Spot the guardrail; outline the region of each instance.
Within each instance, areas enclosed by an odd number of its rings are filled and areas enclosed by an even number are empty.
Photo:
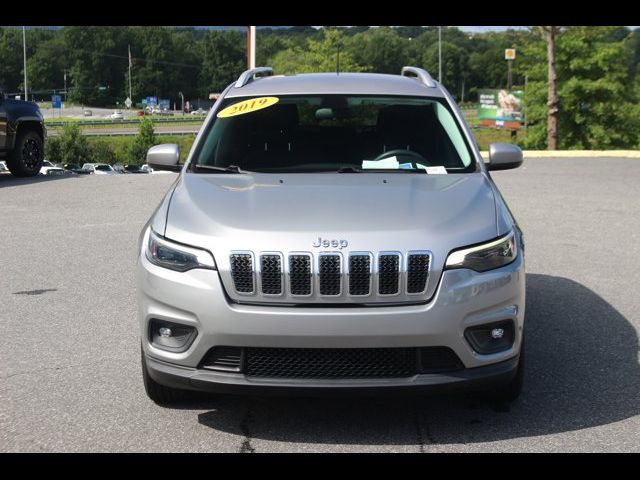
[[[139,119],[123,120],[109,119],[99,120],[63,121],[56,122],[45,121],[45,127],[58,127],[66,125],[68,123],[73,123],[79,126],[113,125],[115,126],[137,124],[141,124],[143,116]],[[162,118],[152,119],[152,123],[185,123],[199,121],[204,121],[206,115],[202,116],[198,115],[191,118]]]
[[[139,133],[137,131],[132,129],[132,130],[124,132],[115,132],[87,131],[81,132],[85,136],[111,136],[115,137],[120,136],[135,136]],[[155,136],[187,136],[189,135],[196,136],[198,132],[196,131],[171,131],[167,132],[155,132]],[[47,136],[52,137],[58,136],[58,132],[52,131],[53,132],[48,132]]]

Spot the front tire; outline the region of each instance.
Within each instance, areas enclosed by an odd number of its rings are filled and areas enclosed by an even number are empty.
[[[156,404],[163,405],[179,402],[188,399],[191,392],[184,390],[168,387],[160,384],[153,379],[150,375],[147,367],[143,350],[141,349],[141,357],[143,380],[144,385],[147,396]]]
[[[6,163],[8,168],[14,176],[21,177],[27,177],[34,176],[38,174],[42,165],[44,157],[43,140],[41,136],[33,130],[19,130],[13,150],[8,153]]]

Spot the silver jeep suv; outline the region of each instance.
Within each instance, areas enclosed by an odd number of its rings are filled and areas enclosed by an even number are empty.
[[[246,71],[222,93],[208,115],[183,166],[178,164],[178,145],[161,145],[150,148],[146,161],[154,168],[181,172],[141,234],[137,272],[144,384],[149,397],[159,403],[177,400],[190,390],[238,393],[384,392],[399,389],[423,391],[485,390],[504,400],[516,399],[522,386],[525,300],[524,244],[521,232],[488,171],[519,167],[523,160],[519,147],[494,143],[485,165],[461,112],[446,89],[421,68],[405,67],[400,75],[334,73],[281,76],[264,67]]]

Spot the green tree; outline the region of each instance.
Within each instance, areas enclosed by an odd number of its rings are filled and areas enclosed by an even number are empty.
[[[246,37],[238,31],[210,31],[205,37],[201,46],[202,67],[200,73],[200,84],[199,91],[206,99],[210,93],[220,92],[236,79],[246,68]]]
[[[355,63],[362,66],[368,71],[379,73],[399,74],[407,59],[407,51],[409,40],[401,38],[395,29],[388,27],[378,27],[380,28],[370,29],[362,33],[357,33],[350,38],[346,40],[347,47]]]
[[[153,123],[149,118],[144,118],[139,128],[139,131],[134,140],[128,147],[127,156],[130,164],[141,164],[145,162],[147,150],[158,142],[157,141],[154,131]]]
[[[365,70],[366,66],[360,65],[354,60],[353,56],[345,47],[345,35],[335,29],[325,29],[321,40],[309,39],[305,48],[299,47],[290,48],[279,52],[269,61],[277,74],[287,74],[321,72],[336,72],[338,56],[339,52],[340,71],[347,72],[356,72]]]
[[[619,41],[614,35],[616,27],[568,27],[556,39],[556,58],[559,106],[558,119],[558,149],[583,149],[634,148],[638,146],[640,135],[640,120],[638,104],[638,80],[631,69],[633,51],[628,46],[629,36]],[[541,149],[546,148],[547,134],[547,80],[546,45],[542,40],[532,38],[523,50],[521,73],[528,75],[529,80],[525,96],[528,126],[524,147]]]

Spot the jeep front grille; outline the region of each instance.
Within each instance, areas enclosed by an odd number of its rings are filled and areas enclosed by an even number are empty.
[[[367,254],[352,254],[349,258],[349,295],[354,296],[364,296],[369,295],[370,291],[371,277],[371,256]]]
[[[425,253],[411,253],[408,255],[407,268],[407,293],[412,294],[422,293],[425,289],[428,276],[429,266],[429,255]]]
[[[248,253],[237,253],[230,256],[231,274],[234,282],[235,288],[238,293],[249,294],[254,293],[253,264],[252,254]]]
[[[381,295],[394,295],[399,293],[399,276],[400,254],[381,254],[379,260],[378,279],[379,277],[378,293]]]
[[[260,269],[262,285],[262,293],[269,295],[278,295],[282,293],[282,264],[280,255],[276,254],[263,254],[261,257]]]
[[[320,295],[331,296],[336,296],[341,294],[341,281],[342,277],[341,270],[341,257],[336,254],[321,254],[319,258],[319,265],[318,269],[319,273],[319,285]]]
[[[311,273],[311,255],[302,254],[300,255],[289,255],[289,276],[290,290],[292,295],[303,296],[311,295],[311,282],[312,278]]]
[[[232,293],[239,294],[238,301],[262,301],[288,303],[311,303],[315,301],[326,303],[339,303],[347,301],[353,303],[398,303],[419,301],[419,295],[425,296],[429,288],[429,277],[431,265],[431,253],[425,250],[414,250],[406,252],[385,251],[376,253],[366,252],[322,252],[313,254],[309,252],[266,252],[232,251],[230,257],[230,274],[232,285]]]

